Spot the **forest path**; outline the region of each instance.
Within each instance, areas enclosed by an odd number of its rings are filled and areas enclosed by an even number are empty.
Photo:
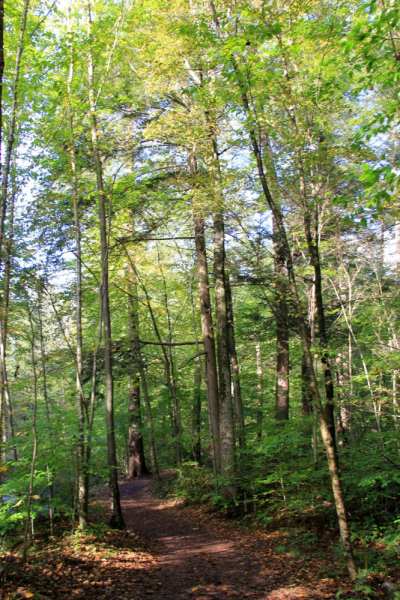
[[[154,563],[147,571],[148,581],[140,581],[141,593],[136,597],[173,600],[178,599],[204,600],[236,598],[247,598],[251,600],[317,599],[334,597],[340,583],[323,577],[318,581],[318,572],[308,559],[281,552],[282,540],[269,536],[260,536],[244,533],[230,524],[226,526],[196,509],[186,508],[168,501],[155,499],[150,492],[152,477],[120,481],[121,500],[126,525],[144,538],[152,549]]]

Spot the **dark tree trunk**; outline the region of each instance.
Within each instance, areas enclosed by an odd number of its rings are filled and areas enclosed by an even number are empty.
[[[128,477],[141,477],[149,473],[145,463],[143,436],[141,432],[142,428],[140,388],[140,361],[139,330],[139,318],[137,298],[137,285],[133,283],[129,297],[129,336],[132,359],[129,381],[130,390],[128,407],[130,424],[129,433],[129,460]],[[129,271],[133,280],[134,274],[131,268]]]
[[[302,359],[301,369],[302,381],[302,413],[305,415],[312,415],[312,400],[311,377],[308,368],[306,359],[303,354]]]

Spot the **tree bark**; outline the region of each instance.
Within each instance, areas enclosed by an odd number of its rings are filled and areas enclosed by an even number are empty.
[[[217,364],[215,342],[211,309],[211,303],[208,270],[205,241],[205,233],[204,220],[195,205],[193,208],[193,219],[195,239],[200,308],[202,333],[205,356],[205,367],[206,375],[208,408],[210,417],[211,429],[211,436],[214,472],[219,473],[221,468],[220,428],[219,415],[219,398]],[[197,165],[194,153],[189,153],[189,168],[194,187],[196,185]]]
[[[27,305],[29,319],[31,331],[31,337],[30,341],[31,351],[31,358],[33,374],[33,396],[34,402],[32,423],[33,445],[31,464],[29,487],[26,518],[24,534],[23,551],[22,563],[25,563],[27,558],[29,529],[34,480],[34,472],[36,463],[38,442],[36,425],[37,417],[38,391],[38,381],[37,364],[35,350],[35,337],[33,317],[30,307]]]
[[[261,441],[263,430],[263,406],[264,402],[263,379],[262,358],[261,347],[259,336],[257,331],[255,330],[254,334],[256,354],[257,383],[257,436]]]
[[[245,445],[245,429],[243,405],[240,381],[240,377],[239,366],[237,357],[234,322],[233,303],[229,275],[226,278],[226,287],[228,322],[228,331],[229,351],[231,362],[234,403],[238,434],[239,448],[244,451]]]
[[[193,460],[200,464],[201,462],[201,386],[202,374],[200,357],[197,357],[194,362],[194,371],[193,394],[193,403],[192,426],[192,450]]]
[[[70,65],[67,83],[67,90],[69,110],[70,152],[70,164],[72,179],[72,189],[73,211],[76,251],[76,263],[75,267],[76,275],[76,362],[76,397],[78,420],[77,465],[77,480],[78,504],[77,508],[79,525],[82,529],[87,525],[88,519],[89,474],[88,469],[85,439],[85,398],[82,384],[83,362],[83,339],[82,316],[82,286],[81,237],[80,216],[79,211],[78,178],[75,151],[75,141],[71,86],[74,67],[72,43],[70,53]]]
[[[91,26],[91,9],[90,2],[88,2],[88,29],[89,41],[88,68],[89,98],[91,133],[93,156],[96,174],[99,209],[99,218],[101,245],[102,271],[102,283],[100,296],[103,309],[105,381],[106,395],[107,456],[110,476],[110,483],[111,507],[112,513],[110,523],[115,528],[125,528],[121,507],[118,483],[117,458],[114,422],[114,392],[112,362],[112,343],[109,295],[108,254],[108,238],[105,203],[106,197],[103,181],[103,170],[98,141],[96,113],[96,104],[94,90],[94,72],[91,45],[92,41]]]
[[[140,386],[140,363],[139,326],[139,317],[137,296],[138,292],[136,283],[132,283],[131,292],[128,297],[129,307],[129,337],[132,360],[129,379],[129,408],[128,406],[130,420],[129,437],[129,462],[128,477],[141,477],[149,474],[145,461],[143,437],[141,430],[142,428]],[[133,270],[130,268],[130,276],[132,280],[134,276]]]
[[[219,375],[220,426],[221,462],[221,473],[225,480],[223,491],[225,497],[234,497],[235,493],[234,474],[235,465],[234,458],[234,434],[231,389],[231,377],[228,332],[228,317],[226,293],[224,227],[223,212],[216,212],[214,216],[214,274],[215,296],[217,341],[217,352]]]
[[[275,416],[278,421],[289,420],[289,336],[288,317],[287,292],[285,258],[285,249],[280,236],[279,230],[276,224],[275,218],[273,215],[273,235],[274,257],[275,297],[277,353],[276,370],[276,409]]]

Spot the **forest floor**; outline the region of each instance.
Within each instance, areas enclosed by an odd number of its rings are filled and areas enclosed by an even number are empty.
[[[148,478],[120,481],[121,500],[127,531],[121,532],[111,531],[106,528],[90,534],[70,533],[32,550],[27,564],[23,567],[19,555],[9,553],[4,559],[6,567],[3,573],[2,599],[30,598],[30,600],[111,598],[117,600],[141,600],[148,597],[157,600],[213,600],[238,599],[261,600],[334,599],[369,598],[364,593],[356,592],[343,573],[343,566],[337,563],[327,547],[331,540],[321,539],[311,550],[293,552],[296,542],[290,529],[272,532],[241,529],[236,522],[208,512],[205,507],[187,506],[175,501],[154,498],[151,492],[152,478]],[[108,491],[106,487],[98,492],[101,510],[97,517],[104,520],[108,506]]]

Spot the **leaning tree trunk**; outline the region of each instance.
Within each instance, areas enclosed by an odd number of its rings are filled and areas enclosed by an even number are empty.
[[[104,358],[106,401],[107,451],[108,464],[110,477],[110,490],[112,514],[110,524],[117,529],[125,527],[121,508],[118,482],[117,459],[114,420],[114,392],[112,362],[112,348],[111,321],[109,297],[108,250],[108,237],[106,215],[106,196],[103,181],[103,170],[99,147],[97,130],[96,107],[94,88],[94,75],[92,51],[91,46],[92,42],[91,27],[91,9],[89,1],[88,6],[88,31],[89,37],[88,70],[90,119],[93,156],[96,174],[99,208],[99,220],[101,244],[102,274],[101,300],[103,311],[104,343]]]

